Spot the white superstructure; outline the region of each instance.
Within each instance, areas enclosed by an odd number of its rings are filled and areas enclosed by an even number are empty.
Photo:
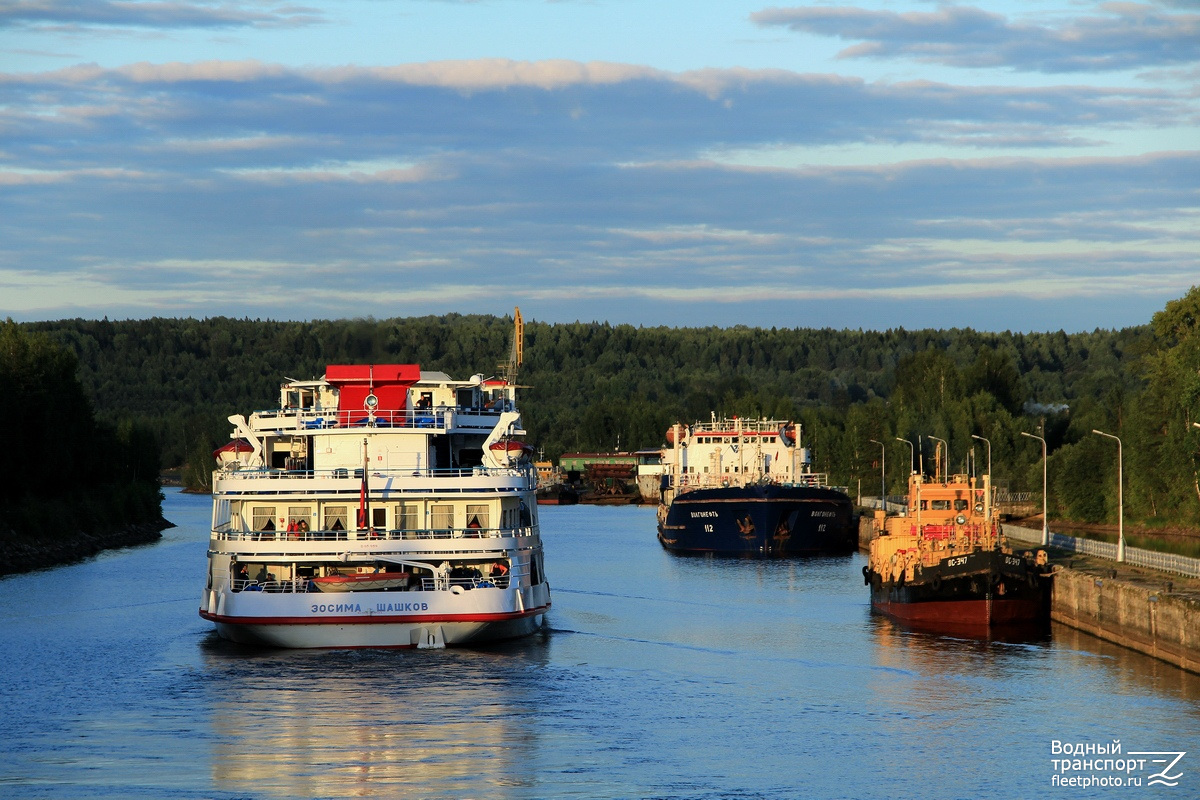
[[[763,482],[825,488],[829,482],[826,474],[812,472],[811,455],[808,449],[798,445],[798,426],[791,421],[737,418],[717,419],[714,413],[712,422],[698,422],[692,425],[676,424],[666,431],[667,445],[661,452],[662,472],[667,477],[663,489],[670,495],[700,488],[736,487]]]
[[[537,517],[536,480],[510,381],[474,377],[462,382],[412,365],[329,366],[322,379],[284,383],[279,408],[230,417],[234,440],[214,454],[219,464],[213,478],[213,523],[201,616],[214,622],[221,637],[240,642],[290,647],[436,647],[525,635],[537,629],[550,604]]]

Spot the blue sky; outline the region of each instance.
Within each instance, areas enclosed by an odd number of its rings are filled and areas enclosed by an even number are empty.
[[[539,321],[601,320],[639,325],[868,328],[971,327],[984,330],[1085,330],[1141,324],[1200,280],[1200,2],[828,3],[451,0],[12,0],[0,5],[0,318],[223,316],[299,319],[521,311]]]

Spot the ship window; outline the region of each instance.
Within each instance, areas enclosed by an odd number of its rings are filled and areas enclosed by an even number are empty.
[[[476,528],[485,529],[490,528],[489,517],[489,506],[485,504],[468,504],[466,507],[466,524],[468,528]]]
[[[450,530],[453,526],[453,506],[449,504],[434,504],[430,506],[430,514],[431,516],[430,527],[435,530]]]
[[[418,505],[410,503],[404,503],[396,506],[396,523],[398,528],[402,530],[409,531],[418,529]]]
[[[957,511],[965,511],[968,507],[968,501],[961,499],[956,499],[954,502],[954,509]]]
[[[312,513],[310,507],[288,507],[288,517],[287,521],[289,530],[295,528],[300,522],[304,522],[308,528],[312,528]]]
[[[374,507],[371,510],[372,521],[371,523],[373,528],[380,529],[386,529],[386,508]]]
[[[253,507],[252,512],[252,529],[258,531],[275,530],[274,518],[275,512],[275,507]]]
[[[932,510],[950,510],[950,501],[945,499],[941,500],[931,500],[931,506]]]
[[[326,530],[346,530],[348,526],[347,506],[327,506],[325,510],[324,523],[323,528]]]

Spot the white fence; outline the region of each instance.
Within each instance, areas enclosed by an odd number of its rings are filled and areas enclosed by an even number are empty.
[[[1200,559],[1186,556],[1131,547],[1127,545],[1125,549],[1125,563],[1193,577],[1200,577]],[[1050,532],[1049,537],[1049,546],[1060,549],[1115,560],[1117,556],[1117,544]],[[1003,530],[1007,536],[1012,539],[1039,545],[1043,536],[1041,530],[1005,525]]]

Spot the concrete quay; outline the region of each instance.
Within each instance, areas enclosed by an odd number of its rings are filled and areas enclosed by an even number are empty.
[[[1200,675],[1200,580],[1142,567],[1136,567],[1098,557],[1048,549],[1052,562],[1060,568],[1055,577],[1051,608],[1052,619],[1097,637],[1132,649]],[[1038,549],[1027,540],[1040,540],[1041,531],[1005,525],[1015,550]]]

